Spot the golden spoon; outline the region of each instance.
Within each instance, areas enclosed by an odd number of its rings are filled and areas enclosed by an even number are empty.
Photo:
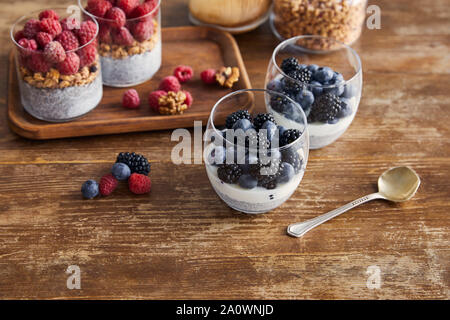
[[[414,170],[409,167],[394,167],[384,172],[378,179],[378,187],[379,191],[377,192],[358,199],[339,208],[317,217],[303,222],[289,225],[287,229],[288,234],[295,237],[301,237],[307,232],[325,222],[359,205],[375,199],[383,199],[396,202],[406,201],[412,198],[416,192],[420,184],[420,178]]]

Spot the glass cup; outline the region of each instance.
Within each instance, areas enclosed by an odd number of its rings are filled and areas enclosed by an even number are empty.
[[[75,119],[87,113],[95,108],[101,100],[103,93],[99,59],[98,60],[96,37],[98,30],[98,23],[90,17],[82,17],[72,12],[68,13],[66,8],[57,8],[52,11],[58,21],[52,34],[43,31],[41,25],[45,15],[38,16],[45,10],[36,11],[20,18],[11,28],[11,39],[15,46],[15,52],[16,68],[22,105],[29,114],[38,119],[51,122],[63,122]],[[88,25],[95,32],[90,39],[81,39],[77,34],[80,26]],[[71,37],[73,47],[63,47],[62,43]],[[59,52],[56,56],[50,52]]]
[[[347,129],[355,117],[361,97],[362,87],[362,72],[361,61],[357,53],[350,47],[333,39],[319,36],[299,36],[281,42],[274,51],[268,67],[265,83],[267,89],[284,93],[300,104],[308,119],[308,127],[311,149],[318,149],[330,144],[339,138]],[[286,108],[280,104],[271,109],[272,112],[285,115],[292,121],[291,126],[295,126],[297,115],[292,113],[290,108]],[[332,51],[319,49],[325,46],[336,48]]]
[[[134,86],[147,81],[151,79],[161,67],[162,58],[161,29],[161,19],[160,0],[157,1],[155,6],[146,14],[139,16],[138,10],[129,12],[124,15],[122,20],[115,20],[107,18],[108,13],[101,17],[91,13],[94,10],[88,8],[87,4],[88,0],[78,0],[78,4],[85,14],[92,16],[97,20],[100,28],[98,37],[100,60],[102,68],[102,75],[104,85],[115,87],[125,87]],[[140,3],[141,7],[146,3]]]
[[[235,210],[250,214],[264,213],[274,209],[283,204],[295,192],[303,177],[308,159],[309,143],[306,115],[297,103],[283,94],[263,89],[245,89],[230,93],[219,100],[212,109],[205,134],[204,153],[204,158],[207,175],[213,188],[221,199],[229,206]],[[266,111],[270,111],[270,104],[280,100],[288,101],[292,109],[298,113],[299,117],[295,123],[295,128],[291,126],[292,122],[281,114],[258,116],[254,110],[262,105]]]

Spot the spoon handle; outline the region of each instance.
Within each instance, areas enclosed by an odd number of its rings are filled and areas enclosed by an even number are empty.
[[[288,226],[287,231],[288,234],[294,237],[300,237],[312,229],[329,220],[359,205],[375,199],[381,199],[385,198],[379,193],[373,193],[355,200],[341,207],[324,214],[312,219],[299,223],[292,224]]]

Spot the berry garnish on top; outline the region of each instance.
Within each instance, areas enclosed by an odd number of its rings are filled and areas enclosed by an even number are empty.
[[[265,114],[260,114],[256,115],[254,119],[253,118],[253,123],[256,130],[260,130],[265,122],[267,121],[271,121],[272,122],[276,125],[276,122],[272,114],[268,113],[263,113]]]
[[[295,129],[287,129],[282,135],[280,138],[280,146],[283,146],[288,145],[292,143],[298,139],[301,135],[302,134],[299,130]]]
[[[251,118],[250,113],[246,110],[239,110],[229,115],[226,119],[226,128],[230,129],[234,127],[235,122],[241,119],[244,119],[251,120]]]
[[[340,112],[342,108],[342,102],[339,97],[335,95],[330,93],[326,93],[318,97],[314,102],[310,113],[308,119],[309,122],[319,121],[320,122],[326,122],[335,120]]]

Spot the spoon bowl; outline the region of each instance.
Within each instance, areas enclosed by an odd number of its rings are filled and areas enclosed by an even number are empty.
[[[384,196],[388,200],[398,202],[406,201],[412,198],[418,189],[420,184],[420,179],[416,172],[409,167],[404,166],[402,167],[395,167],[390,169],[386,171],[379,177],[378,181],[378,185],[379,193]]]

